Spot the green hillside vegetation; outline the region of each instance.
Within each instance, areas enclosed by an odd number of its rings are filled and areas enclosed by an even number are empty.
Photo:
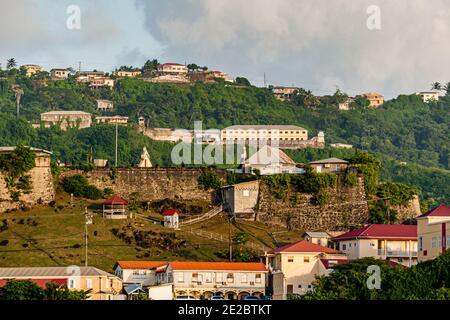
[[[88,226],[89,241],[88,258],[89,265],[111,272],[114,265],[118,260],[135,260],[228,261],[229,236],[228,219],[222,214],[207,221],[174,231],[146,218],[163,219],[157,202],[150,212],[139,207],[134,209],[139,215],[127,220],[111,220],[102,218],[98,209],[101,207],[98,202],[75,198],[74,205],[70,205],[70,196],[64,193],[58,193],[56,201],[52,206],[42,205],[35,206],[32,211],[14,211],[2,214],[0,222],[0,263],[1,267],[30,266],[51,266],[84,265],[85,260],[84,233],[84,216],[85,206],[95,213],[92,225]],[[257,252],[244,246],[243,242],[266,245],[272,248],[277,245],[269,233],[277,232],[277,241],[283,243],[299,241],[301,232],[288,232],[280,228],[268,228],[256,221],[250,224],[240,223],[230,226],[233,237],[233,256],[235,261],[258,261]],[[225,241],[219,241],[187,232],[191,229],[221,235]]]
[[[82,110],[95,114],[95,99],[112,99],[116,107],[114,114],[129,116],[131,122],[136,122],[139,116],[145,116],[149,127],[192,128],[194,120],[202,120],[205,128],[221,128],[235,124],[292,124],[307,128],[313,137],[320,130],[325,131],[327,143],[339,142],[353,144],[356,148],[371,152],[383,161],[381,179],[413,184],[419,187],[430,203],[449,202],[450,137],[450,96],[442,97],[439,102],[426,104],[416,95],[402,95],[377,109],[368,109],[362,99],[358,100],[351,111],[337,111],[336,103],[346,96],[339,92],[332,96],[317,98],[303,89],[293,102],[282,102],[275,99],[269,89],[246,86],[229,85],[220,81],[214,84],[196,83],[191,85],[154,84],[137,79],[119,79],[114,90],[92,90],[83,84],[77,84],[72,76],[68,81],[47,81],[46,87],[41,80],[46,78],[45,72],[30,79],[24,76],[22,71],[13,70],[0,73],[0,145],[28,144],[52,150],[55,159],[78,162],[85,161],[92,147],[95,158],[114,159],[114,127],[100,126],[87,129],[64,132],[54,128],[33,130],[26,121],[38,122],[40,113],[51,110]],[[119,166],[129,166],[135,164],[144,145],[148,148],[155,165],[170,165],[170,155],[171,145],[153,141],[128,128],[120,128],[119,151]],[[350,150],[328,150],[292,152],[299,155],[295,160],[314,160],[331,155],[345,158]],[[21,105],[21,121],[15,121],[14,93],[10,90],[12,84],[19,84],[24,89]],[[407,162],[406,166],[400,167],[399,162]]]
[[[303,296],[294,295],[289,298],[296,300],[298,299],[311,300],[446,300],[450,299],[450,273],[448,267],[450,263],[450,253],[446,252],[434,260],[423,262],[409,268],[398,266],[394,268],[390,267],[383,261],[372,258],[366,258],[352,261],[347,264],[337,265],[333,267],[334,271],[327,277],[324,276],[317,278],[314,284],[314,290]],[[378,266],[380,271],[380,289],[375,288],[376,281],[372,273],[367,272],[369,266]],[[372,285],[374,289],[369,289],[368,283]]]

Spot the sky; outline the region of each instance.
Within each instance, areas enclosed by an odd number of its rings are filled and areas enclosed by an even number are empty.
[[[14,57],[19,64],[32,63],[42,65],[48,70],[54,67],[77,67],[80,61],[83,70],[95,69],[109,71],[122,65],[142,66],[146,60],[155,58],[162,62],[193,63],[229,73],[232,77],[245,76],[256,86],[263,86],[265,74],[266,84],[296,86],[312,90],[317,95],[332,94],[337,88],[352,95],[369,91],[377,91],[388,97],[395,97],[399,94],[428,90],[434,81],[445,82],[450,81],[450,15],[450,3],[445,0],[210,0],[0,0],[0,62],[4,68],[7,58]],[[80,29],[67,29],[66,22],[72,16],[66,12],[70,4],[80,7]]]

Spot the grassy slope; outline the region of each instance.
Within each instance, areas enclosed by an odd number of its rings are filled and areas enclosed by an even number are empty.
[[[56,210],[47,206],[38,206],[31,211],[25,212],[15,212],[2,214],[2,220],[7,219],[9,227],[7,231],[0,232],[0,243],[6,239],[10,242],[6,245],[0,246],[0,267],[15,266],[45,266],[68,265],[82,265],[84,261],[84,207],[90,204],[83,200],[76,200],[74,208],[68,206],[68,199],[66,195],[58,195],[57,205],[66,207]],[[124,221],[112,221],[96,216],[94,220],[94,224],[89,226],[89,264],[111,272],[115,262],[119,260],[196,260],[221,261],[216,252],[228,250],[228,244],[192,235],[182,231],[177,231],[177,237],[184,239],[189,243],[183,252],[175,253],[169,250],[151,250],[152,254],[148,258],[138,257],[145,250],[140,250],[134,245],[127,245],[111,233],[111,228],[120,228],[130,223],[135,227],[142,230],[158,232],[171,232],[161,226],[141,219]],[[228,236],[229,232],[227,221],[225,217],[219,216],[211,220],[191,227]],[[300,238],[297,233],[284,233],[276,236],[278,241],[294,241]],[[271,242],[267,232],[256,228],[248,228],[249,231],[266,242]],[[232,228],[233,234],[239,231],[234,227]],[[253,237],[251,242],[258,242]],[[35,220],[36,226],[31,225]]]

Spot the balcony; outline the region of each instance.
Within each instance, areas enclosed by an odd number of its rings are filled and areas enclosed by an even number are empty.
[[[412,257],[416,257],[418,256],[418,252],[416,251],[411,251],[393,250],[387,249],[385,253],[385,249],[378,249],[378,255],[380,256],[395,257],[404,257],[406,258],[410,256]]]

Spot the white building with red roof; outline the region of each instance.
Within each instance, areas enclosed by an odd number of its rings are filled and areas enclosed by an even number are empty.
[[[179,227],[179,214],[178,210],[173,210],[175,209],[171,210],[166,210],[163,212],[164,222],[164,227],[176,229],[180,228]]]
[[[154,299],[167,299],[167,290],[171,290],[171,299],[181,295],[190,295],[198,299],[202,296],[207,299],[214,295],[220,295],[227,299],[238,299],[244,296],[252,295],[260,297],[265,295],[267,270],[264,264],[260,262],[204,262],[182,261],[167,262],[155,261],[118,261],[114,268],[116,276],[122,279],[125,288],[126,286],[137,284],[146,289]]]
[[[346,255],[334,249],[326,247],[305,240],[283,246],[265,253],[266,265],[270,272],[270,280],[273,292],[273,300],[286,300],[289,294],[304,294],[313,289],[313,284],[316,276],[325,275],[332,271],[332,266],[348,262]]]
[[[398,263],[407,266],[411,266],[417,263],[417,226],[413,225],[394,225],[372,224],[343,234],[331,239],[335,244],[335,248],[345,253],[350,260],[358,259],[366,257],[373,257]]]
[[[450,207],[442,203],[441,205],[416,218],[418,223],[418,261],[424,261],[434,259],[447,250],[450,246]]]
[[[159,65],[157,71],[158,69],[158,72],[166,74],[187,74],[188,70],[187,71],[187,66],[182,64],[176,63],[165,63]]]

